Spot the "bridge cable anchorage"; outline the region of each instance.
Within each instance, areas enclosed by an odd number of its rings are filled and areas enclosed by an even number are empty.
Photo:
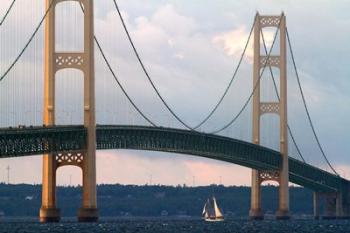
[[[306,100],[302,87],[298,71],[296,64],[294,55],[292,47],[291,42],[287,28],[286,29],[286,33],[287,37],[288,45],[290,52],[292,60],[293,66],[295,72],[298,85],[302,98],[304,107],[306,112],[309,123],[316,141],[319,148],[323,157],[328,165],[337,176],[340,176],[331,164],[326,155],[321,144],[315,129],[309,110],[307,105]]]
[[[135,109],[146,121],[152,125],[152,126],[157,127],[157,125],[146,116],[139,108],[131,98],[123,86],[120,82],[110,64],[96,36],[94,34],[94,40],[108,68],[118,85],[121,89],[124,94],[127,98],[130,103],[132,104]],[[84,9],[82,4],[80,1],[80,7],[83,13],[84,13]]]
[[[0,76],[0,82],[4,79],[16,64],[28,47],[36,35],[41,26],[47,15],[51,9],[53,5],[56,0],[53,0],[48,7],[44,15],[35,29],[33,33],[26,44],[25,45],[19,54],[11,64],[7,70]]]
[[[262,70],[257,81],[254,85],[253,89],[250,95],[240,110],[234,117],[230,122],[221,128],[215,131],[211,132],[211,134],[216,134],[221,132],[226,129],[230,126],[236,121],[246,108],[251,100],[256,90],[259,85],[263,74],[267,66],[268,61],[271,56],[272,50],[275,44],[276,40],[278,34],[281,21],[280,21],[275,33],[274,37],[270,50],[266,59]]]
[[[295,138],[292,132],[289,124],[287,124],[287,126],[289,134],[290,135],[294,145],[295,145],[296,148],[299,156],[302,160],[305,164],[306,162],[303,155],[302,154],[300,149],[296,142]],[[269,64],[269,69],[272,79],[276,96],[279,101],[280,101],[280,97],[278,91],[277,85],[276,82],[271,66]],[[264,35],[262,30],[260,30],[261,35],[263,43],[264,50],[266,54],[267,56],[268,54],[267,48]]]
[[[13,7],[16,1],[17,0],[13,0],[9,7],[5,13],[5,14],[1,20],[0,22],[0,26],[3,24],[9,14]]]
[[[140,64],[143,71],[157,95],[168,110],[181,124],[187,128],[192,131],[196,131],[196,129],[197,129],[209,120],[209,119],[215,112],[222,102],[224,98],[228,92],[238,72],[240,66],[242,62],[248,46],[253,30],[256,20],[256,15],[254,21],[254,22],[251,27],[249,35],[243,51],[240,58],[233,75],[230,81],[223,94],[219,100],[218,102],[207,116],[207,117],[194,127],[192,127],[185,123],[175,112],[164,99],[155,85],[146,68],[139,54],[128,30],[125,23],[124,18],[123,18],[116,0],[113,0],[114,4],[119,16],[126,34],[136,56],[139,63]]]

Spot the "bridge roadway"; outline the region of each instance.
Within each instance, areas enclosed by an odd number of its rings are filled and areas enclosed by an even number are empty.
[[[200,133],[187,130],[158,127],[115,125],[97,125],[97,150],[110,149],[128,149],[171,152],[199,156],[228,162],[251,168],[262,170],[278,170],[281,166],[282,159],[279,152],[260,146],[250,143],[222,136]],[[60,126],[46,127],[0,128],[0,158],[16,157],[49,153],[57,154],[70,151],[80,151],[85,148],[87,131],[83,126]],[[293,158],[289,157],[289,175],[290,182],[309,188],[317,192],[338,192],[347,193],[350,182],[344,179],[311,165],[302,162]]]

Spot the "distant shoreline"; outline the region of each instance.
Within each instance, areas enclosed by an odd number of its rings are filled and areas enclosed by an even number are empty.
[[[117,185],[97,185],[97,191],[98,207],[101,218],[136,219],[144,218],[193,219],[200,219],[204,205],[208,198],[214,193],[220,207],[223,211],[225,218],[240,219],[247,219],[250,206],[250,187],[234,186],[226,187],[221,185],[217,185],[196,187],[178,186],[150,185],[139,186],[135,185]],[[41,185],[12,185],[0,184],[0,211],[4,217],[15,218],[28,218],[37,217],[41,206]],[[56,191],[57,195],[57,207],[61,209],[62,217],[75,218],[82,202],[82,192],[81,187],[58,187]],[[291,187],[290,190],[291,211],[292,215],[306,217],[313,213],[312,202],[312,191],[306,189],[301,187]],[[263,209],[267,217],[272,216],[276,213],[277,208],[278,188],[274,186],[262,186],[262,199]]]

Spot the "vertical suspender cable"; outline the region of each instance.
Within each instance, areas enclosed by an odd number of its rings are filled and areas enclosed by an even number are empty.
[[[289,125],[288,123],[287,125],[288,131],[295,146],[298,153],[298,154],[304,163],[306,163],[306,162],[303,155],[302,154],[300,149],[296,142],[295,138],[293,134]],[[278,91],[278,90],[276,82],[271,66],[269,66],[269,68],[270,72],[274,87],[275,92],[278,99],[280,102],[280,97]],[[268,51],[267,50],[266,44],[263,32],[261,29],[261,33],[263,44],[264,50],[267,56]]]
[[[255,92],[260,83],[262,76],[267,66],[267,63],[271,55],[272,51],[273,48],[276,41],[277,36],[279,31],[279,26],[278,27],[275,33],[272,45],[271,46],[270,50],[266,59],[262,70],[256,83],[254,84],[253,89],[249,97],[244,104],[240,110],[234,117],[230,122],[221,128],[210,133],[215,134],[216,134],[224,130],[230,126],[236,121],[246,108],[247,107]],[[279,24],[280,26],[281,20]]]
[[[128,30],[122,16],[118,6],[115,0],[113,0],[118,13],[120,18],[121,18],[122,24],[129,40],[135,54],[140,64],[142,69],[150,83],[152,87],[164,105],[173,116],[184,126],[188,129],[191,130],[193,130],[193,128],[183,121],[170,107],[164,99],[160,94],[149,74],[143,63],[139,54],[137,51],[133,41],[132,40]]]
[[[0,77],[0,82],[3,80],[16,64],[28,47],[34,38],[41,26],[44,20],[52,7],[55,0],[53,0],[47,9],[44,15],[41,19],[39,23],[35,29],[33,33],[30,37],[29,39],[23,48],[18,55],[11,64]]]
[[[122,91],[134,108],[147,122],[156,127],[157,125],[140,110],[128,94],[121,83],[120,82],[110,64],[96,36],[94,34],[94,40],[101,54],[103,59],[114,79],[117,83],[119,87],[120,87]],[[84,9],[82,4],[80,1],[80,6],[82,11],[84,12]]]
[[[326,155],[321,144],[315,129],[309,110],[307,105],[306,100],[302,87],[298,71],[295,60],[289,35],[288,30],[286,30],[286,32],[289,48],[296,77],[299,89],[302,97],[303,103],[307,116],[309,123],[316,141],[319,148],[323,157],[328,165],[334,173],[338,176],[340,176],[331,164]]]
[[[94,37],[95,42],[106,64],[111,73],[126,97],[140,115],[148,122],[153,126],[158,126],[150,120],[137,106],[133,101],[119,81],[113,70],[104,53],[96,37]]]
[[[194,131],[204,124],[214,113],[222,102],[227,93],[231,86],[233,81],[235,78],[239,68],[243,59],[252,34],[255,23],[255,19],[250,31],[245,47],[241,55],[240,59],[232,77],[227,87],[218,102],[208,115],[199,124],[194,127],[191,127],[182,120],[168,104],[162,96],[159,91],[155,85],[148,72],[139,54],[133,41],[123,18],[121,12],[117,3],[116,0],[113,0],[116,9],[120,19],[125,32],[131,45],[135,55],[143,71],[146,76],[152,87],[163,104],[174,117],[184,126],[190,130]]]

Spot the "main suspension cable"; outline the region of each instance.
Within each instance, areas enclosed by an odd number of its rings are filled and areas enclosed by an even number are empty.
[[[289,134],[290,135],[294,145],[295,145],[297,151],[299,156],[302,160],[305,164],[306,162],[303,155],[302,154],[300,149],[296,142],[295,138],[292,132],[289,124],[287,122],[287,127]],[[276,81],[271,67],[269,64],[269,68],[273,83],[276,96],[277,96],[278,101],[280,101],[280,95],[279,95],[277,86]],[[264,50],[267,56],[268,53],[266,44],[264,35],[262,30],[260,31],[262,38]]]
[[[0,22],[0,26],[3,24],[9,14],[13,7],[16,1],[17,0],[13,0],[9,7],[5,13],[5,14]]]
[[[211,132],[212,134],[216,134],[221,132],[226,129],[230,126],[236,121],[246,108],[247,107],[255,92],[260,83],[262,76],[267,66],[267,63],[271,55],[273,47],[274,47],[279,30],[280,27],[278,26],[277,30],[276,30],[272,44],[269,52],[264,64],[262,71],[261,71],[258,79],[254,85],[253,89],[249,97],[244,104],[240,110],[234,117],[230,122],[221,128],[215,131]],[[279,26],[281,22],[282,21],[280,21]]]
[[[94,40],[108,68],[118,85],[121,89],[124,94],[127,98],[130,103],[132,104],[135,109],[146,121],[152,125],[152,126],[157,127],[157,125],[146,116],[137,106],[132,99],[128,94],[116,75],[109,62],[96,36],[94,34]],[[80,3],[80,7],[83,13],[84,13],[84,8],[81,2]]]
[[[94,39],[97,46],[107,66],[114,78],[117,83],[129,101],[133,106],[138,113],[148,122],[153,126],[157,127],[155,126],[158,126],[146,116],[137,106],[128,94],[118,79],[107,58],[106,57],[104,52],[100,45],[99,41],[97,39],[95,35],[94,38]]]
[[[157,88],[156,87],[147,70],[137,50],[133,41],[127,28],[125,23],[118,6],[116,0],[113,0],[115,6],[122,23],[124,29],[127,35],[129,41],[137,58],[137,59],[140,64],[142,69],[150,83],[152,87],[164,105],[173,116],[184,126],[188,129],[193,131],[194,129],[182,120],[172,109],[167,103],[161,95]]]
[[[316,141],[319,148],[323,157],[328,165],[337,176],[340,176],[331,164],[326,155],[321,144],[315,129],[309,110],[307,105],[306,100],[303,89],[301,84],[299,75],[295,60],[293,51],[290,38],[289,35],[288,31],[286,28],[286,33],[290,52],[294,69],[295,72],[298,85],[302,98],[303,103],[307,116],[309,123]]]
[[[183,125],[187,128],[193,131],[194,131],[200,127],[210,119],[210,118],[216,111],[221,104],[223,100],[227,94],[237,74],[244,57],[251,37],[256,20],[254,18],[254,22],[250,30],[250,32],[244,48],[237,65],[233,75],[222,96],[221,97],[218,102],[206,117],[198,124],[194,127],[192,127],[185,123],[175,112],[164,99],[155,85],[146,68],[138,52],[129,32],[127,28],[116,0],[113,0],[114,4],[119,16],[126,34],[136,56],[138,61],[141,66],[142,69],[150,83],[152,87],[164,105],[173,116]]]
[[[0,82],[3,80],[16,64],[28,47],[36,35],[40,28],[43,22],[51,9],[53,5],[56,0],[53,0],[49,5],[44,15],[35,29],[33,33],[24,47],[19,54],[11,64],[7,70],[0,76]]]
[[[250,39],[254,28],[256,21],[257,14],[254,19],[254,21],[250,30],[249,35],[246,42],[245,46],[241,55],[238,63],[236,67],[232,77],[223,94],[217,103],[211,111],[204,120],[202,120],[199,124],[194,127],[194,129],[196,129],[200,127],[210,119],[210,118],[215,112],[221,104],[226,95],[231,87],[232,84],[237,74],[242,62],[248,46],[249,44]]]

